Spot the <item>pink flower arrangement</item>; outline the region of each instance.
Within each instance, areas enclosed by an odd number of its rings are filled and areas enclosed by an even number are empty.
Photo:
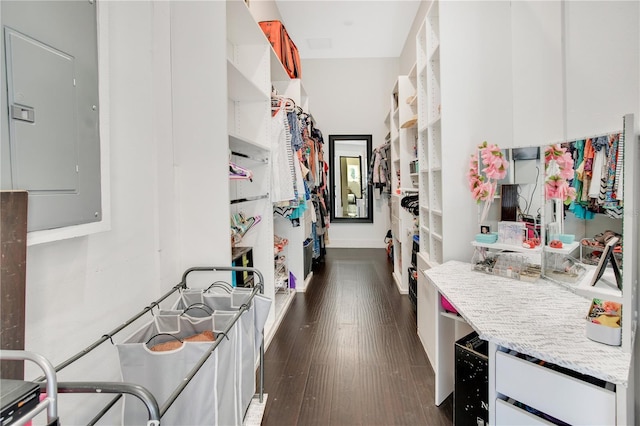
[[[469,187],[473,197],[478,203],[482,201],[491,201],[495,194],[498,180],[502,179],[506,176],[508,164],[498,146],[494,144],[490,145],[486,141],[477,147],[480,151],[480,157],[482,161],[482,176],[480,173],[479,159],[477,154],[472,155],[470,161],[467,176]]]
[[[566,205],[570,203],[576,198],[576,189],[570,186],[568,181],[574,178],[574,162],[570,152],[558,144],[548,146],[545,150],[545,175],[547,176],[545,182],[545,197],[547,200],[556,199],[562,200]]]
[[[477,154],[472,155],[470,161],[467,176],[470,191],[474,199],[479,203],[484,200],[485,204],[479,221],[483,222],[487,215],[497,188],[497,181],[504,178],[507,172],[508,163],[505,159],[502,152],[498,146],[494,144],[490,145],[485,141],[477,147],[479,148],[482,165],[482,175],[480,172],[479,158]]]

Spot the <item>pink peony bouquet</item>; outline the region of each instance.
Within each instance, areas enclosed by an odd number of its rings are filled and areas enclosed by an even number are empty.
[[[566,204],[572,203],[576,196],[576,190],[569,185],[569,180],[573,179],[574,175],[574,162],[570,152],[558,144],[548,146],[545,150],[545,199],[548,200],[554,199],[561,200]]]
[[[479,203],[485,201],[485,206],[481,218],[481,222],[485,219],[494,196],[496,192],[497,182],[506,176],[508,165],[500,148],[494,144],[490,145],[485,141],[478,146],[479,154],[475,154],[471,156],[467,177],[472,197]]]

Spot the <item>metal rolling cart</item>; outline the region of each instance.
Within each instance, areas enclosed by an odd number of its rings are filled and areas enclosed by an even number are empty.
[[[89,346],[55,367],[43,356],[32,352],[17,350],[0,350],[0,360],[27,360],[36,362],[45,374],[31,382],[24,382],[24,388],[32,392],[24,398],[16,398],[22,402],[29,397],[30,404],[21,404],[28,408],[20,411],[11,410],[10,404],[15,398],[4,398],[4,389],[2,401],[2,426],[15,425],[24,425],[47,408],[47,425],[59,425],[58,410],[58,395],[62,393],[81,393],[112,394],[117,395],[89,421],[90,425],[96,424],[125,394],[133,395],[144,403],[148,415],[147,426],[159,426],[163,416],[217,348],[222,339],[216,339],[202,357],[193,367],[163,404],[159,405],[152,393],[144,387],[137,384],[122,382],[58,382],[56,373],[83,357],[107,341],[112,341],[112,337],[126,328],[147,313],[152,313],[153,308],[159,308],[160,303],[176,292],[187,288],[187,275],[196,272],[213,272],[226,271],[234,273],[251,273],[254,277],[254,285],[248,301],[238,308],[232,320],[222,334],[226,336],[239,319],[242,314],[249,309],[249,305],[258,293],[262,294],[264,281],[261,272],[252,267],[195,267],[187,269],[182,276],[182,280],[168,292],[135,315],[110,332],[105,334]],[[259,368],[257,397],[262,404],[264,396],[264,344],[262,338],[259,350]],[[4,419],[6,402],[8,412],[13,413],[13,417]],[[42,389],[47,393],[41,397]]]

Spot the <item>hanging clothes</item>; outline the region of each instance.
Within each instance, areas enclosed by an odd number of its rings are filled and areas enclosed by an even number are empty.
[[[623,217],[623,209],[619,201],[617,200],[615,190],[615,182],[617,174],[618,154],[618,145],[619,139],[618,135],[611,135],[609,138],[610,143],[606,167],[606,177],[602,179],[605,181],[603,207],[607,216],[618,219]]]
[[[602,179],[605,175],[604,170],[606,166],[607,158],[606,149],[601,149],[596,151],[595,156],[593,163],[591,182],[589,188],[588,197],[591,198],[599,199],[602,186]]]
[[[295,198],[294,183],[295,172],[292,169],[292,157],[290,137],[288,130],[288,121],[282,104],[280,104],[272,118],[272,130],[271,134],[272,150],[272,184],[271,201],[275,203],[288,201]]]
[[[619,134],[617,157],[615,182],[614,186],[614,190],[616,194],[616,200],[621,201],[623,200],[623,184],[624,174],[623,170],[624,158],[624,132]]]
[[[300,125],[298,116],[295,112],[289,111],[287,114],[291,136],[291,143],[294,151],[297,151],[302,148],[304,142],[303,141],[300,129]]]
[[[579,166],[576,168],[572,185],[576,190],[576,198],[569,206],[568,210],[572,212],[579,219],[594,219],[595,213],[587,209],[588,204],[586,200],[588,200],[587,191],[588,193],[588,187],[585,180],[586,178],[585,166],[586,160],[584,155],[588,144],[591,148],[591,144],[589,140],[580,140],[572,143],[573,162]],[[583,193],[585,197],[583,202]]]
[[[586,140],[584,148],[583,158],[584,158],[583,165],[583,179],[582,191],[580,201],[586,206],[589,202],[589,196],[588,194],[592,179],[593,163],[595,156],[595,151],[593,147],[592,139],[590,138]]]

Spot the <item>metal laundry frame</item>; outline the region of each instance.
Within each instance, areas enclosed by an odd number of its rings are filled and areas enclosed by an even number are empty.
[[[153,395],[145,388],[136,384],[120,382],[57,382],[57,393],[113,393],[118,395],[109,402],[87,425],[93,425],[108,412],[125,393],[133,395],[140,399],[147,408],[149,416],[148,425],[159,425],[161,418],[167,411],[215,350],[219,344],[220,339],[216,339],[163,405],[159,406]],[[187,278],[189,274],[196,272],[252,272],[258,279],[247,301],[252,302],[256,294],[264,294],[264,281],[262,273],[258,269],[251,267],[229,266],[206,266],[204,267],[191,267],[184,272],[180,283],[175,286],[165,294],[125,322],[90,345],[54,368],[54,374],[88,354],[106,341],[112,341],[112,337],[139,319],[178,290],[187,288]],[[264,337],[260,346],[259,363],[259,400],[261,404],[264,400]],[[240,306],[227,328],[221,333],[226,335],[245,311],[249,309],[249,302]],[[0,358],[9,356],[8,352],[25,352],[23,351],[0,351]],[[38,382],[44,381],[48,377],[42,376],[34,380]],[[49,379],[47,384],[49,388]]]

